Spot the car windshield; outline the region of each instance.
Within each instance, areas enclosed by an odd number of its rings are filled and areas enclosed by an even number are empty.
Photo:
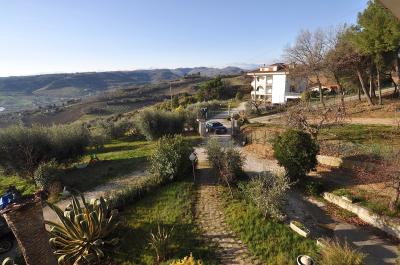
[[[213,126],[224,126],[219,122],[215,122],[214,121]]]

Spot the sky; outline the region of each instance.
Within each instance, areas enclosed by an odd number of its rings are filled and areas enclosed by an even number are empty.
[[[365,8],[367,0],[274,0],[108,0],[0,0],[0,76],[41,74],[46,73],[123,70],[204,66],[213,67],[223,67],[228,65],[243,66],[250,64],[270,63],[279,61],[285,47],[294,41],[299,31],[305,29],[327,28],[344,23],[356,23],[357,13]]]

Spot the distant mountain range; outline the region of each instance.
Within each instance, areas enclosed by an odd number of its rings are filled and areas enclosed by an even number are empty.
[[[182,78],[186,75],[199,74],[202,76],[213,77],[219,75],[233,75],[240,74],[243,70],[238,67],[212,68],[203,67],[197,67],[193,68],[161,69],[125,71],[91,72],[56,74],[26,76],[0,77],[0,95],[26,95],[39,96],[62,97],[69,97],[80,96],[107,90],[121,88],[128,88],[137,85],[150,84]]]

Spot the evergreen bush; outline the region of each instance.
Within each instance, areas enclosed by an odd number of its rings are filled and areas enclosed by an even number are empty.
[[[176,135],[174,136],[165,136],[158,140],[155,149],[153,153],[150,157],[150,171],[156,178],[159,183],[162,183],[176,179],[176,178],[190,174],[192,165],[189,157],[193,150],[189,143],[185,141],[181,135]]]
[[[319,146],[311,136],[310,134],[297,130],[290,129],[285,132],[281,135],[276,138],[273,147],[275,157],[278,161],[279,165],[284,167],[287,175],[293,180],[295,180],[304,176],[311,170],[315,169],[317,163],[317,159],[316,157],[319,151]]]

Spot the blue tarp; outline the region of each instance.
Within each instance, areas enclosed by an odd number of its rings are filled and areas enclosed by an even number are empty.
[[[0,209],[3,209],[12,202],[14,198],[13,193],[6,193],[6,194],[0,197]]]

